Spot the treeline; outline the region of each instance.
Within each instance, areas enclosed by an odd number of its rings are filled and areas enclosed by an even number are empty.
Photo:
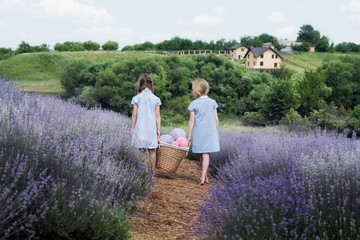
[[[45,44],[42,44],[38,46],[32,46],[29,44],[23,41],[19,44],[19,45],[17,49],[14,51],[10,48],[8,48],[0,47],[0,60],[3,60],[8,58],[14,55],[23,53],[38,52],[50,52],[49,45]]]
[[[302,44],[293,46],[294,51],[299,51],[308,52],[311,45],[315,46],[315,51],[318,52],[335,52],[335,51],[344,53],[349,52],[360,52],[360,44],[349,42],[344,42],[340,43],[335,46],[334,43],[330,43],[330,39],[326,35],[321,36],[320,31],[313,28],[313,26],[307,24],[300,27],[296,41],[298,42],[302,42]]]
[[[66,51],[96,51],[100,50],[100,44],[97,43],[89,40],[90,41],[82,42],[84,43],[79,42],[75,42],[67,41],[63,43],[56,43],[53,50],[61,52]],[[109,51],[114,51],[118,49],[119,48],[119,44],[115,41],[107,41],[106,43],[101,46],[102,50]]]
[[[67,41],[63,43],[56,43],[54,46],[54,50],[59,52],[68,51],[95,51],[100,50],[100,46],[105,51],[117,50],[119,48],[119,44],[114,41],[109,41],[102,45],[95,42],[89,40],[84,42],[77,42]],[[40,52],[50,52],[50,45],[44,44],[37,46],[32,46],[26,42],[22,41],[16,50],[9,48],[0,47],[0,60],[3,60],[17,54],[27,53]]]
[[[342,57],[336,60],[328,60],[316,71],[307,72],[303,75],[296,74],[288,69],[273,70],[272,75],[256,72],[249,72],[243,68],[234,64],[226,58],[211,54],[209,55],[183,56],[172,55],[168,56],[148,56],[140,57],[124,56],[115,62],[99,64],[80,60],[72,62],[64,69],[61,78],[61,84],[73,101],[89,107],[99,106],[130,115],[132,108],[130,103],[132,98],[136,93],[136,81],[141,73],[150,73],[155,83],[155,93],[163,103],[161,109],[164,123],[179,123],[188,118],[187,106],[193,98],[191,94],[191,81],[197,78],[205,78],[209,83],[211,87],[209,95],[216,100],[219,106],[219,114],[223,117],[240,117],[245,124],[262,126],[276,124],[283,124],[299,127],[309,127],[320,126],[328,129],[351,134],[354,130],[360,133],[360,57]]]
[[[212,40],[209,42],[198,40],[194,41],[194,42],[189,39],[184,39],[177,36],[170,40],[166,40],[156,44],[154,44],[148,41],[144,43],[140,44],[130,45],[126,46],[121,49],[123,51],[167,51],[190,50],[227,50],[234,45],[238,44],[238,40],[232,40],[226,41],[225,39],[221,39],[216,41]],[[266,33],[253,37],[249,36],[245,36],[240,39],[240,43],[250,46],[258,47],[263,46],[263,43],[270,42],[277,48],[279,49],[283,46],[278,45],[277,38]]]

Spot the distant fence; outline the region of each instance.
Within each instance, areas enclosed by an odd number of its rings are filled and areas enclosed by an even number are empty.
[[[191,50],[187,51],[178,51],[178,55],[191,55],[208,54],[212,54],[223,55],[228,54],[228,51],[224,50]]]

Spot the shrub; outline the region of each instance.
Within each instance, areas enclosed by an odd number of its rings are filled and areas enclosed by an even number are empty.
[[[349,134],[352,134],[353,131],[355,131],[359,137],[360,133],[360,105],[354,107],[354,110],[350,111],[350,112],[346,118],[345,123],[346,121],[346,125],[349,129]]]
[[[47,239],[59,238],[64,239],[119,239],[126,238],[128,226],[125,215],[135,198],[145,192],[148,179],[138,152],[131,144],[130,137],[130,119],[117,113],[98,109],[88,110],[80,106],[52,97],[26,96],[4,80],[0,80],[0,191],[0,238],[11,236],[22,238],[35,236]]]
[[[338,123],[335,116],[329,113],[327,113],[325,109],[322,109],[318,110],[314,110],[314,111],[310,113],[309,120],[314,126],[318,126],[322,128],[326,128],[329,130],[335,130]]]
[[[244,125],[253,126],[265,126],[266,124],[266,120],[262,113],[258,112],[245,112],[244,116],[241,119],[241,120]]]
[[[301,116],[297,111],[292,108],[291,107],[288,113],[286,113],[285,117],[282,118],[279,123],[285,125],[301,124],[303,122],[303,118]]]
[[[70,98],[70,100],[75,102],[76,103],[89,108],[100,107],[100,104],[99,104],[95,88],[91,86],[84,86],[82,89],[80,94],[75,94],[78,96]]]
[[[75,91],[76,87],[81,89],[86,83],[84,79],[85,72],[86,72],[89,65],[89,62],[85,60],[75,60],[70,62],[69,63],[69,64],[65,66],[64,70],[61,72],[60,77],[60,81],[61,85],[69,96],[73,96],[75,95]]]
[[[360,143],[341,135],[329,134],[318,132],[314,135],[283,137],[272,135],[241,135],[233,133],[221,133],[221,152],[212,154],[212,171],[216,173],[217,185],[212,193],[210,201],[202,206],[200,218],[203,232],[207,238],[214,239],[357,239],[360,228],[360,212],[357,206],[360,199],[360,189],[356,186],[360,180]]]
[[[106,43],[102,45],[102,49],[108,51],[114,51],[118,49],[119,45],[117,42],[113,41],[110,41],[106,42]]]

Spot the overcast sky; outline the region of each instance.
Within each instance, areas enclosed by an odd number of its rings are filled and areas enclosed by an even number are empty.
[[[281,39],[295,40],[300,27],[305,24],[310,24],[323,35],[327,36],[336,44],[345,41],[360,44],[360,0],[250,0],[244,1],[234,0],[93,0],[0,0],[0,47],[16,49],[22,40],[32,45],[49,44],[52,49],[56,42],[62,43],[66,41],[79,41],[83,42],[89,40],[97,42],[102,45],[108,40],[117,41],[120,49],[126,45],[131,45],[148,41],[155,43],[177,36],[190,39],[207,41],[225,38],[226,41],[234,39],[239,41],[242,36],[257,36],[263,33],[267,33]]]

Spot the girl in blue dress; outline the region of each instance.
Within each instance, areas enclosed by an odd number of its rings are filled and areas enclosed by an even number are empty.
[[[153,94],[154,90],[153,81],[149,74],[142,74],[139,78],[137,82],[137,86],[138,94],[132,98],[131,104],[133,105],[133,109],[131,122],[132,138],[132,142],[136,147],[140,148],[144,155],[144,161],[147,172],[148,170],[149,158],[152,163],[153,177],[155,173],[156,161],[156,154],[155,150],[158,146],[158,139],[160,135],[160,124],[161,126],[160,108],[161,102],[159,98]]]
[[[216,101],[208,97],[207,94],[209,90],[209,83],[204,79],[198,79],[192,82],[192,92],[195,98],[190,104],[188,108],[190,113],[188,139],[189,145],[192,137],[192,152],[200,154],[200,161],[201,171],[200,184],[208,183],[207,173],[209,165],[209,153],[220,151],[219,137],[218,133],[219,125],[218,117],[216,108],[218,107]]]

